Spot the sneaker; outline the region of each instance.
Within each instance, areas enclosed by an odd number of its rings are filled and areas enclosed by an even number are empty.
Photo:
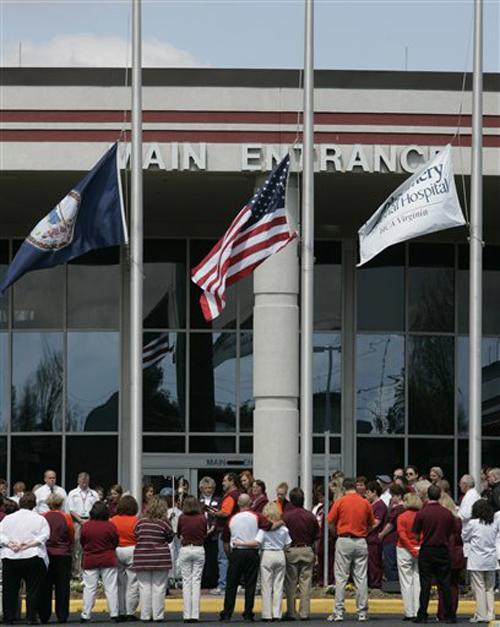
[[[360,612],[357,617],[359,622],[364,622],[368,621],[368,616],[366,612]]]
[[[211,589],[209,592],[209,594],[214,595],[219,595],[219,596],[224,594],[224,589],[217,587],[218,588]]]
[[[333,613],[327,617],[327,621],[330,622],[341,622],[345,619],[343,619],[343,615],[338,613]]]

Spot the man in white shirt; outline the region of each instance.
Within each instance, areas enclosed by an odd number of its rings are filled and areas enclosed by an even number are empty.
[[[382,491],[380,498],[386,505],[388,508],[392,497],[391,496],[390,490],[392,483],[391,478],[387,475],[377,475],[376,478],[377,482],[380,484]]]
[[[36,499],[33,493],[26,493],[20,500],[20,510],[5,517],[0,524],[0,543],[3,568],[3,616],[5,624],[12,624],[16,618],[18,607],[20,585],[23,578],[26,583],[26,589],[27,619],[30,624],[38,624],[38,609],[40,596],[47,572],[48,558],[46,548],[46,543],[50,535],[50,528],[45,518],[33,511],[36,504]]]
[[[462,522],[462,530],[466,529],[472,515],[472,506],[477,500],[481,498],[475,487],[475,480],[471,475],[465,474],[460,478],[459,485],[461,491],[464,495],[459,506],[458,515]],[[467,558],[469,554],[470,544],[469,542],[464,542],[463,549],[464,557]]]
[[[84,523],[89,519],[91,509],[95,502],[99,500],[97,492],[89,487],[90,479],[90,474],[86,472],[82,472],[78,474],[77,483],[77,487],[69,492],[66,503],[66,509],[71,514],[74,524],[74,528],[75,532],[74,536],[72,558],[72,578],[79,578],[81,573],[81,563],[82,551],[80,542],[81,528]]]
[[[57,475],[55,471],[50,469],[45,471],[44,476],[44,484],[34,492],[36,499],[36,511],[41,514],[48,512],[49,508],[47,504],[47,498],[53,493],[63,497],[63,509],[66,509],[66,501],[67,495],[65,490],[56,484]]]

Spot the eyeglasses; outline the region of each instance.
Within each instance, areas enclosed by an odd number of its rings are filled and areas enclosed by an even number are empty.
[[[409,472],[405,472],[405,475],[414,475],[415,473],[411,471],[407,471]]]

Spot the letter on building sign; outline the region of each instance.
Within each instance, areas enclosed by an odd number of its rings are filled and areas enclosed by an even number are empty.
[[[262,144],[241,144],[241,169],[244,171],[261,171]]]
[[[206,143],[198,143],[198,153],[195,151],[190,143],[182,144],[183,153],[182,168],[184,170],[190,170],[191,163],[199,170],[206,170]]]
[[[363,147],[358,144],[353,146],[351,155],[348,163],[346,167],[346,171],[351,171],[355,168],[361,168],[365,172],[369,172],[370,170]]]
[[[269,171],[273,170],[274,165],[281,162],[288,152],[288,146],[280,146],[270,145],[266,147],[266,158],[265,162],[266,170]]]
[[[397,154],[394,146],[388,146],[389,152],[388,156],[386,148],[379,145],[374,146],[373,160],[374,164],[373,171],[376,172],[384,172],[382,171],[394,172],[396,171],[397,163]],[[383,164],[386,170],[382,169]]]
[[[178,142],[173,142],[170,147],[171,157],[171,170],[178,170],[179,168],[179,149]]]
[[[166,168],[160,149],[157,143],[152,143],[147,146],[146,153],[143,160],[143,169],[147,169],[152,166],[156,166],[160,169],[165,170]]]
[[[416,171],[421,165],[421,160],[417,159],[414,165],[410,165],[409,160],[409,154],[414,153],[422,157],[424,153],[423,149],[419,146],[415,145],[405,146],[401,151],[400,156],[400,161],[401,167],[405,172],[412,173]]]
[[[330,162],[333,166],[333,168],[329,168],[334,171],[342,171],[341,154],[340,149],[338,145],[330,144],[321,144],[320,147],[320,171],[328,171],[328,165]]]

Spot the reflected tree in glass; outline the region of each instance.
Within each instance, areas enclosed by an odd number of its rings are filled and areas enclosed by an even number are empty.
[[[186,342],[184,333],[164,332],[166,333],[144,333],[143,398],[144,431],[183,431],[185,422],[185,383],[186,361]]]
[[[409,388],[409,425],[411,433],[451,434],[454,430],[454,345],[452,337],[423,336],[410,336],[408,340],[409,360],[408,364]]]
[[[405,420],[405,387],[404,364],[404,336],[392,335],[357,335],[357,359],[356,363],[357,399],[356,403],[357,415],[357,427],[358,433],[403,433]]]
[[[251,333],[242,333],[240,336],[240,431],[252,431],[253,427],[253,413],[255,406],[255,400],[253,394],[253,337]]]
[[[59,430],[61,426],[63,387],[63,357],[62,334],[56,333],[14,333],[13,351],[12,422],[12,430],[17,431],[44,431]]]

